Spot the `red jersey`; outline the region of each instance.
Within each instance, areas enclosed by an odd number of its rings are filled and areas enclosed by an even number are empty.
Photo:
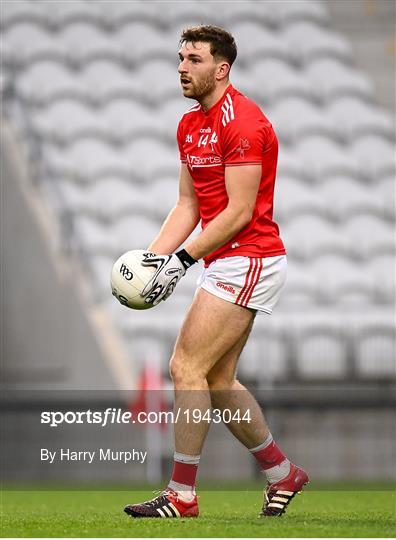
[[[177,135],[181,161],[187,164],[198,200],[202,229],[221,212],[225,209],[228,203],[228,197],[225,185],[225,168],[229,166],[239,166],[253,164],[262,164],[262,175],[255,207],[251,221],[229,241],[204,258],[206,266],[216,259],[233,256],[265,257],[285,254],[285,249],[279,234],[279,228],[273,220],[273,198],[278,152],[278,141],[271,124],[256,104],[229,85],[221,99],[205,113],[198,103],[184,114],[179,124]]]

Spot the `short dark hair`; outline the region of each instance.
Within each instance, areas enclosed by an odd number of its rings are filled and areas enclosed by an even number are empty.
[[[225,59],[231,66],[237,57],[237,47],[233,36],[227,31],[221,27],[210,25],[200,25],[184,29],[181,35],[180,44],[181,45],[187,42],[205,42],[210,43],[210,51],[213,57],[217,59]]]

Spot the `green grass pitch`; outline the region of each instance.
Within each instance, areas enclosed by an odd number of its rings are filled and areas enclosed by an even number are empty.
[[[316,490],[310,487],[294,499],[286,515],[280,518],[257,518],[263,498],[259,490],[253,489],[242,491],[200,491],[200,517],[196,519],[132,519],[122,511],[125,504],[154,497],[151,491],[83,491],[79,490],[25,491],[3,489],[1,504],[2,515],[1,526],[2,537],[393,537],[396,530],[396,494],[388,484],[358,490],[352,485]]]

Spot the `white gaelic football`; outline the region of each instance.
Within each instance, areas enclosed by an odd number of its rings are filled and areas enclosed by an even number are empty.
[[[140,296],[141,292],[147,284],[152,278],[156,270],[153,268],[148,268],[141,265],[143,255],[148,250],[135,250],[127,252],[120,256],[118,260],[114,263],[111,274],[111,284],[112,294],[118,299],[120,303],[130,308],[138,310],[148,309],[154,306],[152,303],[146,303],[144,297]]]

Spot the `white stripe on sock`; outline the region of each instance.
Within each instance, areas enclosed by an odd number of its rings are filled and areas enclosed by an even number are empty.
[[[174,452],[174,459],[175,461],[187,464],[199,464],[200,459],[200,455],[196,456],[187,455],[182,453]]]
[[[288,476],[290,472],[290,461],[286,458],[283,462],[273,467],[262,471],[265,475],[267,479],[270,484],[278,482]]]
[[[178,492],[186,492],[186,496],[189,496],[189,494],[193,495],[193,486],[191,486],[179,483],[172,480],[170,480],[169,484],[168,482],[168,487],[174,491]]]
[[[261,444],[256,447],[249,449],[250,452],[253,453],[257,452],[264,449],[270,444],[273,442],[273,437],[271,433],[269,433],[266,439]]]

